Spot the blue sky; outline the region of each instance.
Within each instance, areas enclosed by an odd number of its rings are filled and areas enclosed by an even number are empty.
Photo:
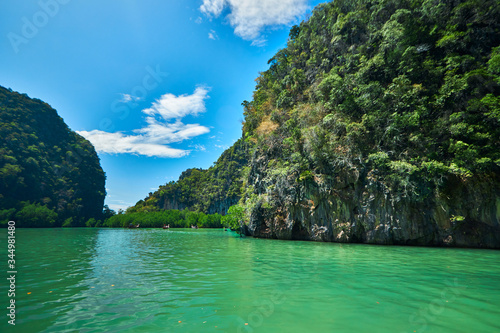
[[[268,69],[267,61],[286,43],[290,26],[299,23],[321,1],[315,0],[115,0],[111,1],[83,0],[3,1],[0,12],[0,85],[42,100],[50,104],[72,129],[89,139],[96,148],[107,176],[107,203],[112,209],[126,208],[156,190],[158,186],[177,179],[183,170],[194,167],[208,168],[230,146],[241,136],[242,100],[251,100],[258,72]]]

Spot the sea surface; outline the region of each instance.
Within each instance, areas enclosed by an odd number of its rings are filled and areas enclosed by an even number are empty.
[[[2,317],[0,332],[319,332],[500,332],[500,251],[488,250],[385,246],[268,240],[238,237],[234,232],[221,230],[160,229],[16,229],[16,327],[7,326],[7,285],[2,278]],[[7,248],[7,229],[0,229],[1,247]],[[2,249],[3,257],[4,276],[7,269],[7,251]]]

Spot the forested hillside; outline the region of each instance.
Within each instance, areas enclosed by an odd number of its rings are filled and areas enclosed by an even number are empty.
[[[431,180],[435,172],[465,177],[479,173],[498,171],[500,156],[499,144],[500,130],[498,125],[500,53],[500,13],[498,1],[337,1],[317,7],[309,21],[292,29],[287,47],[276,54],[270,61],[270,69],[260,76],[253,101],[246,105],[244,135],[258,141],[263,151],[277,147],[277,154],[294,165],[297,171],[327,173],[340,165],[358,168],[375,168],[390,176],[391,184],[411,194],[414,189],[408,176]]]
[[[158,191],[152,193],[145,199],[138,202],[135,206],[128,209],[128,213],[149,211],[166,210],[181,210],[185,209],[196,210],[209,214],[224,214],[233,205],[237,204],[242,194],[243,182],[243,173],[248,171],[247,165],[250,149],[250,145],[240,139],[230,148],[225,151],[213,166],[206,170],[200,169],[189,169],[183,172],[177,182],[171,182],[160,187]]]
[[[0,135],[2,139],[0,145],[0,222],[5,223],[12,218],[18,227],[28,227],[84,226],[89,219],[102,219],[103,206],[105,194],[105,176],[94,148],[87,140],[70,130],[54,109],[47,104],[37,99],[33,99],[0,86]]]
[[[252,101],[244,101],[243,139],[232,150],[245,142],[248,165],[232,179],[243,187],[232,192],[242,197],[238,204],[245,210],[244,228],[248,234],[260,237],[366,243],[500,247],[500,4],[494,0],[453,1],[433,0],[394,1],[337,0],[317,7],[308,20],[292,28],[287,45],[269,61],[270,68],[259,76]],[[201,194],[205,187],[200,187],[194,192],[184,191],[183,202],[191,209],[206,209],[206,199]],[[163,188],[166,192],[188,183],[199,184],[196,171]],[[207,178],[212,182],[222,182],[217,173]]]

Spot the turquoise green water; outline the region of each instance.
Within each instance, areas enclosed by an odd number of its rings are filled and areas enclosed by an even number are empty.
[[[15,330],[7,326],[5,314],[0,327],[3,332],[306,332],[500,332],[500,251],[481,250],[376,246],[305,242],[294,242],[240,238],[233,233],[220,230],[178,230],[66,229],[18,229],[16,234],[18,274],[16,296],[17,314]],[[6,229],[0,236],[2,247],[6,248]],[[6,308],[8,299],[2,290],[2,308]]]

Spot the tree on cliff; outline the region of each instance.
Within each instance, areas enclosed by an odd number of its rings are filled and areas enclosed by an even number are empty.
[[[234,205],[229,208],[227,213],[224,217],[223,220],[223,224],[233,230],[237,230],[240,231],[241,227],[244,222],[244,209],[242,206],[238,205]]]

